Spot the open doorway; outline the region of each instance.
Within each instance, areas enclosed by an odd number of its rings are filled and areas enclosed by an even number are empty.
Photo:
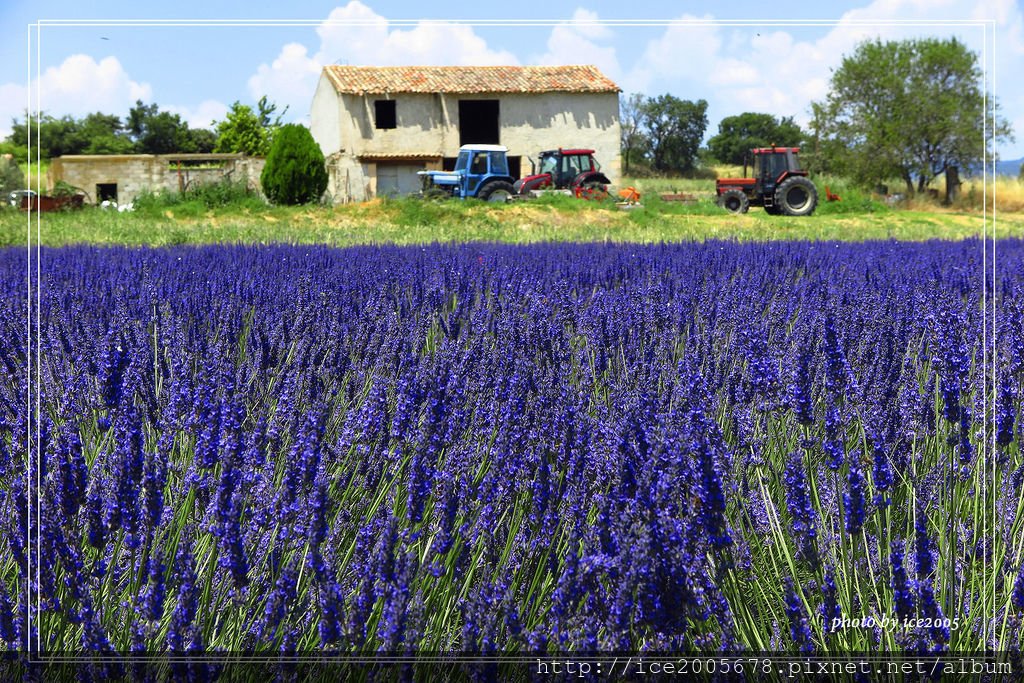
[[[460,145],[471,144],[500,144],[499,133],[499,100],[459,100],[459,123]]]
[[[102,183],[96,185],[96,202],[99,203],[105,201],[117,202],[118,190],[116,183]]]

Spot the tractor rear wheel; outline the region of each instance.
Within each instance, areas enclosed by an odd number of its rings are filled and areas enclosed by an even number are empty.
[[[608,198],[607,186],[595,181],[589,181],[581,184],[575,190],[575,194],[577,198],[601,201]]]
[[[746,213],[749,209],[749,198],[740,190],[733,189],[723,192],[718,199],[718,203],[720,207],[734,214]]]
[[[776,190],[775,203],[780,209],[783,214],[790,216],[810,216],[814,211],[818,202],[816,187],[808,178],[801,176],[794,176],[785,180]]]
[[[505,181],[496,180],[488,183],[479,191],[478,195],[480,199],[490,202],[506,202],[510,201],[515,192],[512,184]]]

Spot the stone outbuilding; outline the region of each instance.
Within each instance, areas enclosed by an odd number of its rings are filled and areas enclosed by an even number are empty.
[[[328,192],[334,202],[361,201],[375,196],[408,194],[420,190],[418,170],[453,169],[460,145],[473,143],[500,144],[508,148],[510,171],[516,178],[529,173],[539,151],[564,147],[591,148],[611,182],[618,182],[620,171],[619,87],[593,66],[379,67],[330,65],[322,70],[311,108],[311,132],[327,159],[329,178]]]
[[[103,201],[112,201],[122,204],[131,203],[143,191],[181,192],[198,184],[227,180],[242,182],[255,191],[260,192],[260,177],[265,161],[262,157],[250,157],[240,154],[194,153],[174,154],[86,155],[66,155],[52,159],[48,172],[48,186],[52,189],[55,184],[62,181],[85,192],[87,202],[99,204]]]

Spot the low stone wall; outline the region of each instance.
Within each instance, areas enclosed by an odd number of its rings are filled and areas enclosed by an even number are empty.
[[[116,186],[116,201],[121,204],[131,203],[143,191],[157,191],[180,192],[196,184],[217,182],[225,178],[245,181],[250,188],[260,192],[260,177],[266,159],[235,154],[168,154],[164,155],[82,155],[62,156],[51,160],[48,176],[48,186],[51,190],[55,184],[62,181],[85,192],[90,203],[99,203],[101,186]]]

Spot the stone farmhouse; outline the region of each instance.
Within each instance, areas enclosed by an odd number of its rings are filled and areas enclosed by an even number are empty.
[[[413,193],[421,188],[416,171],[452,169],[460,146],[471,143],[501,144],[509,149],[510,172],[517,177],[531,173],[530,161],[542,150],[564,147],[590,147],[613,184],[620,177],[619,87],[593,66],[379,67],[330,65],[322,70],[311,108],[311,132],[326,157],[329,174],[328,192],[334,202],[362,201],[372,197]]]

